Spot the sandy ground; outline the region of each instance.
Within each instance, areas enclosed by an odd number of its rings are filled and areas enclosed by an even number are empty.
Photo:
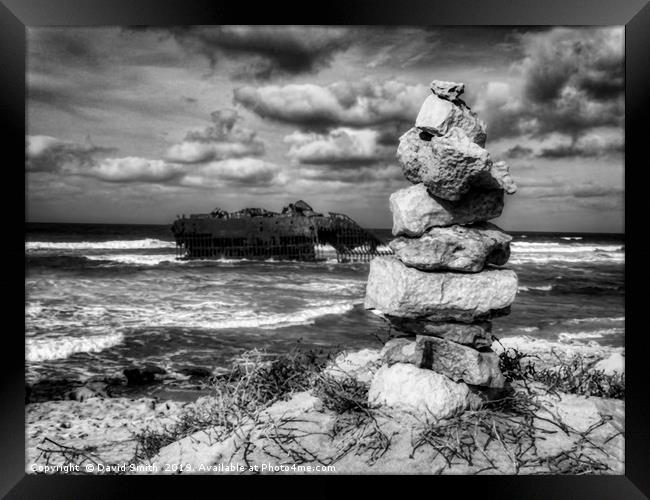
[[[110,463],[117,463],[129,461],[133,458],[136,444],[132,433],[140,431],[146,426],[160,426],[170,423],[186,404],[173,401],[160,401],[149,398],[101,398],[97,397],[82,401],[51,401],[26,405],[26,471],[33,472],[32,464],[46,464],[46,457],[39,458],[42,449],[59,449],[55,444],[43,440],[47,438],[59,444],[86,451],[103,461]],[[55,464],[65,462],[61,454],[53,453],[49,462]]]

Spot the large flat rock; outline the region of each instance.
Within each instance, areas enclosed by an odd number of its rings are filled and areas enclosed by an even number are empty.
[[[480,272],[486,264],[501,265],[506,263],[510,255],[510,243],[513,238],[491,223],[482,223],[469,227],[465,227],[457,225],[440,228],[432,228],[418,238],[399,237],[388,244],[398,258],[407,266],[429,271],[438,270],[448,270],[466,272]]]
[[[481,319],[486,319],[492,316],[493,311],[499,311],[509,307],[515,299],[518,281],[516,273],[511,270],[487,270],[474,274],[435,272],[425,272],[408,267],[394,256],[376,257],[371,261],[364,306],[368,309],[376,309],[388,315],[412,318],[425,317],[431,320],[472,322]]]
[[[456,415],[469,406],[470,393],[467,385],[455,382],[443,375],[405,363],[398,363],[391,366],[384,365],[376,373],[370,386],[368,397],[369,403],[374,406],[384,406],[402,411],[414,413],[424,419],[443,419]]]
[[[393,235],[420,236],[429,228],[449,226],[455,224],[470,224],[476,222],[489,220],[500,216],[503,209],[504,190],[500,189],[482,190],[472,189],[457,201],[451,201],[431,196],[424,184],[420,183],[397,191],[390,195],[390,209],[393,215]]]
[[[452,380],[478,386],[494,388],[503,388],[505,384],[505,379],[499,368],[499,358],[495,352],[480,352],[470,347],[465,346],[440,338],[428,336],[417,336],[415,340],[398,338],[388,342],[382,351],[384,359],[388,364],[401,363],[410,363],[420,368],[429,369],[446,376]]]

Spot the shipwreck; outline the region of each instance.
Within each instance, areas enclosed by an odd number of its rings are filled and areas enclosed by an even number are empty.
[[[260,208],[247,208],[234,212],[224,211],[218,208],[207,214],[192,214],[188,217],[183,216],[176,219],[171,228],[176,241],[177,259],[215,259],[234,258],[264,260],[268,259],[312,261],[326,260],[334,251],[339,262],[368,261],[378,255],[392,254],[374,234],[358,225],[354,220],[343,214],[330,212],[325,215],[314,211],[310,205],[301,200],[284,207],[280,213]]]

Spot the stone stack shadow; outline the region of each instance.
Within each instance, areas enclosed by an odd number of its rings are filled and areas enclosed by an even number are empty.
[[[424,101],[414,126],[401,137],[397,154],[405,176],[414,185],[391,194],[390,201],[395,239],[389,243],[395,255],[375,258],[371,263],[364,306],[383,316],[393,327],[398,336],[387,342],[382,351],[382,366],[375,375],[369,393],[371,403],[425,412],[436,418],[445,418],[462,411],[476,401],[497,395],[507,385],[499,366],[499,358],[492,350],[491,319],[508,313],[517,293],[518,280],[515,271],[501,268],[509,260],[511,236],[487,221],[501,215],[505,194],[513,194],[517,189],[504,162],[493,162],[486,148],[486,124],[459,98],[465,89],[463,83],[435,81],[431,84],[432,94]]]

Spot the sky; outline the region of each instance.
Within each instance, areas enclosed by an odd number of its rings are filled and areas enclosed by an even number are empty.
[[[389,194],[408,185],[395,156],[399,137],[412,126],[433,79],[465,82],[464,100],[487,124],[487,146],[492,159],[506,161],[519,190],[506,198],[506,208],[496,224],[513,231],[624,232],[624,27],[508,27],[470,28],[335,26],[224,26],[78,28],[28,27],[26,174],[27,219],[32,222],[169,223],[179,214],[206,213],[217,207],[231,211],[251,206],[275,210],[302,198],[319,211],[343,212],[369,228],[390,228]]]

